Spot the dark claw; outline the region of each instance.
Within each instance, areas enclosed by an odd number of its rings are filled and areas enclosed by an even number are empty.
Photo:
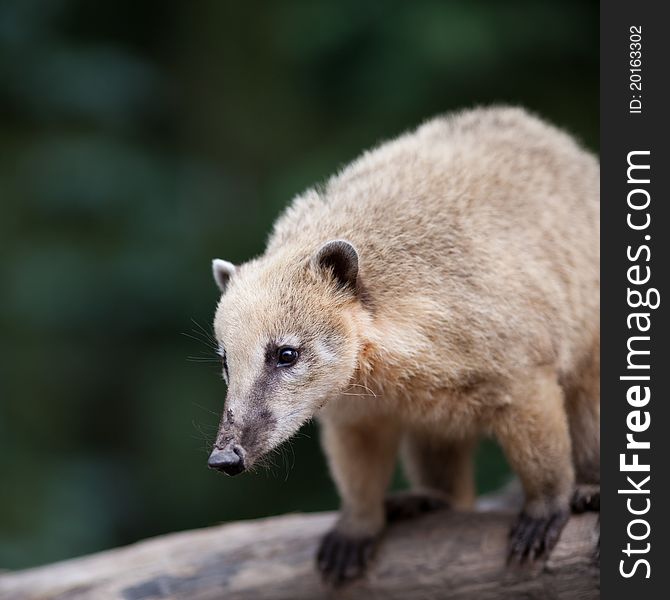
[[[317,554],[317,565],[324,581],[336,587],[346,582],[357,578],[363,575],[372,556],[378,538],[372,537],[363,537],[359,538],[346,536],[333,529],[324,536]]]
[[[600,513],[600,486],[596,484],[578,484],[571,500],[571,509],[573,513],[596,512]],[[598,531],[598,539],[593,554],[593,560],[596,566],[600,567],[600,517],[597,524]]]
[[[401,492],[389,495],[385,499],[385,509],[387,522],[392,522],[409,519],[423,514],[441,509],[448,508],[448,502],[440,497],[424,494],[408,492]]]
[[[508,563],[515,563],[522,564],[527,561],[532,562],[549,554],[558,541],[561,532],[569,517],[569,511],[558,511],[546,517],[539,518],[531,517],[526,512],[521,513],[510,531],[510,541],[508,557]]]
[[[588,486],[578,486],[571,501],[571,508],[573,513],[594,512],[600,512],[600,486]]]

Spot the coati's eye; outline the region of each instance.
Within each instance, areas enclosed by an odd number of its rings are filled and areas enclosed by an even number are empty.
[[[297,361],[299,354],[297,350],[291,347],[284,346],[277,349],[277,367],[286,367],[291,366]]]

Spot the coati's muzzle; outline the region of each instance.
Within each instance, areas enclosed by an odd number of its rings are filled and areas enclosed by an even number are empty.
[[[210,455],[208,461],[209,468],[223,472],[228,475],[233,476],[238,474],[244,471],[246,467],[245,462],[245,451],[240,445],[233,442],[230,442],[222,448],[215,446]]]
[[[239,403],[235,413],[229,405],[231,401],[227,400],[228,406],[223,413],[214,445],[208,460],[208,467],[232,476],[236,475],[249,468],[273,446],[271,440],[276,422],[274,417],[268,408],[253,406],[251,410],[245,409],[244,403]]]

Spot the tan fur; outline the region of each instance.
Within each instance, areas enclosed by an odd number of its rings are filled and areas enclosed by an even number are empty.
[[[254,426],[259,403],[266,407],[267,430],[254,447],[246,449],[250,462],[291,435],[306,420],[317,413],[322,423],[324,447],[344,505],[338,528],[343,532],[373,534],[383,527],[382,501],[401,442],[412,484],[444,492],[457,506],[469,506],[474,496],[471,469],[472,448],[480,433],[497,437],[525,488],[527,512],[536,516],[566,505],[574,485],[574,470],[587,483],[599,482],[599,363],[599,169],[597,161],[564,133],[514,107],[472,110],[432,120],[413,131],[366,153],[325,184],[298,197],[276,223],[264,255],[235,269],[217,310],[214,329],[228,356],[230,379],[227,406],[236,421],[233,428],[222,423],[222,432]],[[309,261],[324,241],[346,239],[357,249],[360,266],[357,293],[342,288]],[[285,338],[301,348],[301,358],[292,370],[281,371],[271,390],[257,391],[264,349],[269,339]]]

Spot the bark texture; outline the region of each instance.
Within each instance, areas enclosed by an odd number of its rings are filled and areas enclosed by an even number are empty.
[[[0,573],[0,597],[4,600],[85,600],[92,599],[153,600],[164,599],[211,600],[307,600],[323,598],[404,600],[461,599],[492,600],[506,599],[573,600],[599,598],[599,568],[593,557],[599,534],[597,514],[573,515],[564,530],[557,546],[544,564],[507,567],[506,562],[507,536],[514,514],[506,511],[460,513],[444,510],[390,526],[366,578],[336,591],[323,586],[313,565],[318,542],[334,521],[333,513],[292,514],[260,520],[233,523],[159,537],[118,549],[24,571]]]

